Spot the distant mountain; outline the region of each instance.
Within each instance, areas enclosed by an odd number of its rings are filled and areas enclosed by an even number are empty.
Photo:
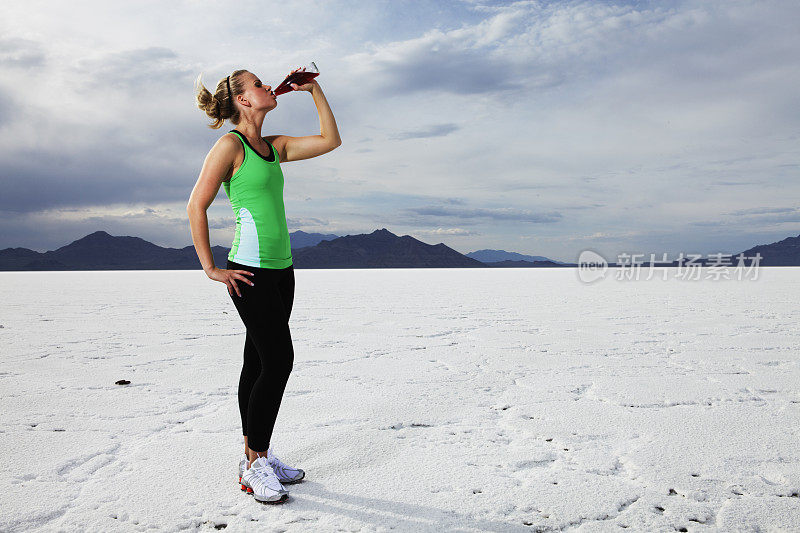
[[[9,248],[0,250],[0,271],[81,270],[175,270],[200,268],[200,264],[193,244],[183,248],[164,248],[137,237],[123,236],[113,236],[104,231],[97,231],[58,249],[42,253],[24,248]],[[332,234],[321,234],[298,231],[289,235],[294,249],[297,242],[302,246],[313,245],[325,239],[337,238]],[[225,267],[230,248],[219,246],[212,246],[212,254],[216,265]]]
[[[493,268],[515,268],[526,267],[530,268],[541,267],[573,267],[577,266],[576,264],[560,263],[556,263],[551,260],[539,261],[532,261],[520,260],[518,261],[508,260],[500,261],[485,263],[485,264]]]
[[[739,253],[732,254],[728,257],[721,258],[728,263],[728,267],[736,267],[739,261],[737,255],[742,255],[743,266],[748,267],[754,264],[755,254],[760,254],[759,266],[800,266],[800,234],[796,237],[790,237],[767,245],[759,245]],[[715,264],[714,260],[707,257],[714,254],[706,254],[697,259],[687,258],[681,261],[676,260],[671,262],[672,267],[681,264],[687,265],[691,264],[702,265]]]
[[[455,268],[554,267],[572,267],[577,265],[549,260],[507,259],[485,263],[456,251],[443,244],[429,245],[407,235],[400,237],[384,228],[371,233],[338,237],[328,234],[306,234],[290,237],[300,243],[318,240],[316,244],[292,248],[293,262],[297,268],[420,268],[443,267]],[[0,251],[0,271],[107,270],[194,270],[201,268],[194,246],[190,245],[183,248],[165,248],[136,237],[111,235],[104,231],[97,231],[58,249],[42,253],[24,248],[7,248]],[[800,235],[769,244],[756,246],[741,253],[749,258],[761,253],[761,266],[800,266]],[[224,268],[230,248],[213,245],[212,250],[215,264]],[[500,250],[480,250],[471,254],[483,252],[513,253]],[[704,256],[698,263],[704,264],[709,261]],[[732,261],[735,267],[737,254],[733,254]],[[538,257],[515,254],[521,257],[533,258]]]
[[[180,249],[161,247],[137,237],[121,236],[113,236],[104,231],[97,231],[58,249],[41,253],[22,248],[8,248],[0,251],[0,270],[142,270],[195,269],[200,267],[194,246],[188,246]],[[228,249],[220,246],[213,246],[212,253],[216,265],[225,264]]]
[[[763,245],[759,245],[742,252],[745,257],[752,257],[759,253],[763,258],[760,263],[761,266],[800,266],[800,234],[796,237],[790,237],[774,243]]]
[[[16,248],[7,248],[0,251],[0,270],[31,270],[30,268],[26,268],[29,264],[34,263],[40,259],[41,253],[29,249],[20,247]]]
[[[292,250],[315,245],[324,240],[332,240],[340,236],[333,234],[307,233],[299,230],[290,233],[291,248]]]
[[[487,267],[484,263],[465,256],[441,243],[434,245],[429,245],[407,235],[400,237],[383,228],[369,234],[349,235],[321,242],[315,246],[293,251],[293,261],[297,268],[420,268],[443,267]]]
[[[515,252],[510,252],[503,250],[483,249],[465,254],[467,256],[485,263],[494,263],[506,261],[540,262],[545,261],[557,264],[562,264],[563,262],[555,260],[542,256],[537,256],[525,255]]]
[[[167,270],[200,269],[200,264],[193,245],[178,249],[161,247],[137,237],[111,235],[104,231],[97,231],[56,250],[41,253],[24,248],[8,248],[0,251],[0,271],[55,270]],[[462,267],[487,267],[483,263],[464,256],[443,244],[429,245],[408,236],[399,237],[383,228],[372,233],[339,237],[329,234],[305,234],[296,239],[301,243],[317,240],[317,244],[292,249],[293,263],[297,268],[361,268]],[[229,248],[213,245],[212,249],[215,265],[225,268]]]

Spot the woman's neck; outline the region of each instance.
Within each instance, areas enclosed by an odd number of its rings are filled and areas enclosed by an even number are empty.
[[[257,143],[260,145],[262,142],[261,130],[265,116],[257,117],[255,121],[249,120],[241,120],[238,125],[235,125],[235,129],[244,135],[252,143]]]

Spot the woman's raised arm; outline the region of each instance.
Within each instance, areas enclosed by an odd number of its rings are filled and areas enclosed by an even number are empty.
[[[312,79],[309,83],[299,86],[292,84],[296,91],[307,91],[311,93],[318,111],[320,122],[320,134],[300,137],[281,135],[266,137],[277,149],[282,162],[296,161],[315,157],[331,151],[342,144],[342,142],[333,113],[321,88],[316,80]]]

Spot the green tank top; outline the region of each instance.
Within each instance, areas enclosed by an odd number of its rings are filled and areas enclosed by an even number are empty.
[[[292,265],[292,256],[283,200],[284,179],[276,150],[269,142],[270,158],[265,158],[252,147],[245,136],[235,130],[230,130],[242,140],[244,151],[244,158],[240,167],[228,182],[223,182],[224,189],[231,203],[236,219],[235,236],[228,256],[228,260],[244,265],[262,268],[281,269]]]

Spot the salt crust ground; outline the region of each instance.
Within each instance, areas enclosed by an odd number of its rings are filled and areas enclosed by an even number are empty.
[[[291,488],[291,501],[281,506],[262,506],[239,491],[235,476],[242,447],[236,393],[245,331],[224,287],[198,271],[0,273],[0,393],[1,531],[167,531],[223,529],[227,531],[585,531],[797,531],[800,526],[800,311],[800,268],[761,268],[758,280],[615,280],[612,275],[590,286],[579,281],[574,270],[527,269],[299,270],[292,324],[296,360],[272,441],[279,456],[308,470],[308,480]]]

